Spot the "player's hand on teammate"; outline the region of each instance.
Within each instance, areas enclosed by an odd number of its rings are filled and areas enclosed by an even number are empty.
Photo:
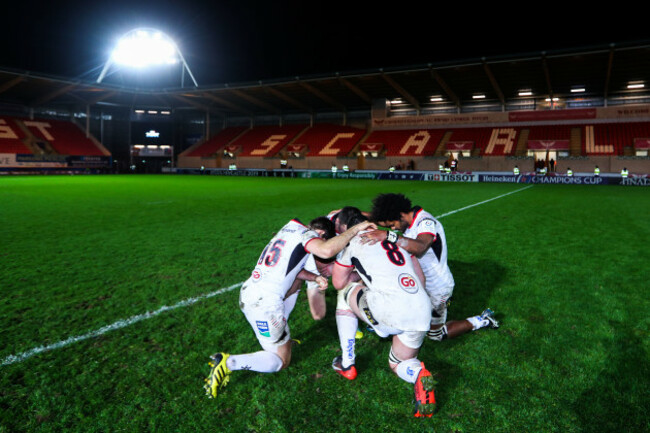
[[[377,228],[376,224],[369,221],[364,221],[350,228],[354,231],[355,235],[356,234],[362,231],[370,229],[377,229]]]
[[[387,239],[387,230],[375,229],[364,233],[360,235],[361,239],[361,243],[365,244],[369,244],[371,245],[376,243],[381,242]]]
[[[314,281],[319,285],[318,289],[322,291],[325,291],[328,287],[328,282],[327,278],[323,277],[322,275],[318,275]]]

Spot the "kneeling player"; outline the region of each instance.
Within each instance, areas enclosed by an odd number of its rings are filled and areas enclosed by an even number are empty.
[[[382,337],[393,336],[388,362],[391,369],[398,377],[414,385],[416,407],[415,416],[432,416],[435,400],[433,388],[434,382],[431,374],[417,356],[431,321],[431,306],[429,298],[424,289],[422,272],[417,261],[413,259],[406,251],[393,243],[386,241],[374,244],[362,243],[360,238],[354,238],[337,258],[332,275],[332,283],[337,290],[344,290],[338,301],[346,304],[336,306],[352,311],[356,317],[371,325],[377,334]],[[341,338],[341,343],[346,342],[342,349],[345,357],[335,357],[332,366],[338,373],[349,379],[356,378],[356,369],[354,365],[354,340],[353,327],[347,327],[348,338]],[[353,225],[366,218],[360,214],[350,219],[348,224]],[[355,270],[363,282],[353,282]],[[339,329],[339,336],[347,331]]]
[[[447,321],[447,308],[454,289],[454,279],[447,261],[448,253],[445,232],[441,223],[431,214],[418,206],[413,206],[410,199],[401,194],[380,194],[373,199],[372,219],[382,226],[390,228],[392,231],[380,230],[372,231],[364,234],[364,241],[373,242],[383,241],[390,237],[392,241],[410,253],[416,256],[426,278],[426,290],[429,295],[433,309],[431,328],[427,335],[431,340],[440,341],[483,328],[499,328],[492,309],[487,308],[480,315],[469,317],[464,320],[455,320]]]
[[[319,217],[312,221],[308,227],[294,219],[285,225],[271,240],[263,251],[251,276],[242,286],[240,293],[240,308],[252,327],[263,350],[253,353],[234,355],[222,352],[212,355],[211,370],[205,385],[206,393],[211,397],[216,397],[219,389],[227,384],[231,372],[235,370],[249,370],[266,373],[276,372],[289,365],[291,357],[291,341],[288,323],[288,318],[295,302],[291,299],[290,290],[296,278],[318,282],[323,291],[327,288],[327,280],[303,269],[310,254],[328,258],[336,255],[360,231],[373,225],[369,223],[363,223],[351,228],[338,236],[334,236],[334,224],[325,217]]]

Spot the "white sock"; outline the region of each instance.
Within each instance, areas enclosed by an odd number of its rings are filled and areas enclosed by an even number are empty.
[[[338,334],[342,352],[342,366],[345,368],[355,363],[355,354],[356,334],[358,327],[358,319],[351,310],[336,310],[336,321]]]
[[[413,358],[401,362],[397,364],[396,370],[396,374],[403,380],[410,383],[414,384],[422,367],[420,362],[417,358]]]
[[[490,322],[487,320],[482,320],[480,316],[473,316],[466,319],[468,321],[472,324],[473,328],[473,330],[476,330],[489,325]]]
[[[231,371],[240,370],[250,370],[263,373],[271,373],[278,372],[282,367],[282,359],[274,353],[266,351],[259,351],[252,353],[235,355],[231,355],[226,361],[226,365]]]
[[[300,290],[297,290],[297,291],[288,297],[284,300],[284,317],[288,319],[289,316],[296,304],[298,295],[300,292]]]

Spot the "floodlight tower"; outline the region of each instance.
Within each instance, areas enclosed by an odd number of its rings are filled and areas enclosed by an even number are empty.
[[[182,65],[181,87],[183,87],[184,81],[184,72],[187,71],[195,87],[199,87],[188,65],[179,49],[172,39],[162,32],[158,30],[150,28],[137,28],[126,33],[119,39],[116,46],[108,60],[105,64],[96,82],[101,83],[111,66],[115,64],[136,68],[141,68],[155,66],[174,65],[180,61]]]

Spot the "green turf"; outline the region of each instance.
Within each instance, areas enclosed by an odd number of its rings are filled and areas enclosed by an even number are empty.
[[[401,192],[437,216],[517,190],[521,191],[442,217],[448,240],[450,266],[457,282],[449,318],[463,318],[493,307],[503,327],[497,330],[483,330],[440,343],[425,342],[420,355],[437,379],[437,414],[431,419],[412,419],[412,388],[393,375],[387,367],[388,342],[368,334],[357,346],[359,377],[351,383],[333,373],[330,360],[339,352],[333,313],[336,296],[328,295],[328,316],[319,323],[312,320],[303,295],[290,319],[292,334],[303,342],[295,348],[291,367],[274,375],[236,372],[217,400],[206,399],[202,387],[209,355],[219,349],[235,353],[259,350],[254,335],[237,306],[238,290],[232,290],[95,337],[0,367],[0,432],[31,431],[166,431],[301,432],[305,431],[568,432],[649,431],[650,371],[648,324],[650,189],[618,186],[544,185],[468,184],[386,181],[234,178],[210,176],[28,176],[0,178],[0,360],[87,333],[113,323],[236,284],[246,279],[267,240],[287,221],[295,216],[304,221],[349,204],[367,209],[377,192]]]

